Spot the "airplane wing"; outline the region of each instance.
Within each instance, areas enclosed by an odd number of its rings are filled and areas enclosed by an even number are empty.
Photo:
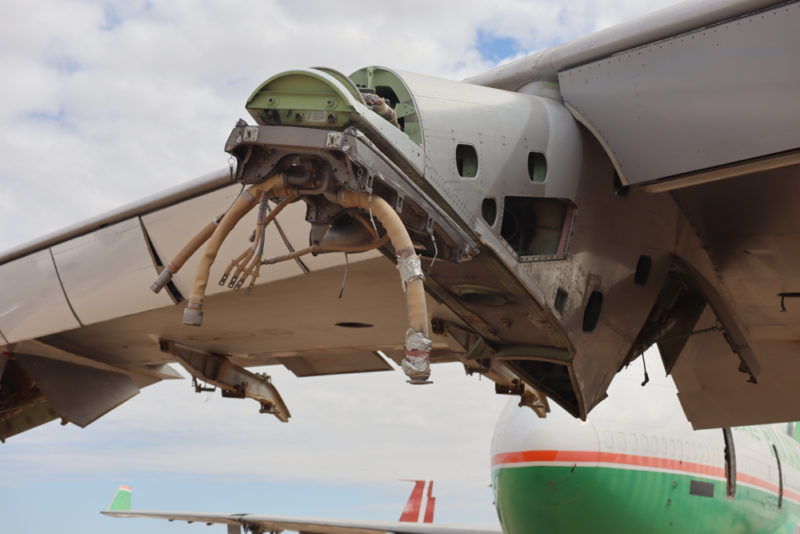
[[[106,516],[126,518],[139,517],[184,521],[188,523],[223,524],[228,525],[228,534],[238,534],[242,532],[278,532],[286,530],[315,534],[496,534],[502,532],[499,528],[487,526],[444,524],[432,524],[436,499],[432,495],[433,481],[417,480],[399,521],[395,522],[277,516],[250,514],[218,514],[131,510],[131,487],[123,486],[118,489],[108,509],[100,512]]]
[[[102,511],[103,514],[113,517],[143,517],[211,524],[229,524],[229,534],[255,528],[257,532],[276,532],[285,530],[318,534],[491,534],[498,534],[502,532],[499,528],[479,527],[468,525],[371,521],[293,517],[246,514],[219,515],[215,514],[143,511],[117,512],[113,511]]]
[[[457,361],[497,382],[497,393],[512,394],[544,416],[548,397],[582,419],[603,397],[616,372],[655,343],[677,385],[684,410],[696,428],[800,420],[794,380],[800,371],[800,304],[800,211],[793,208],[800,181],[800,71],[796,66],[800,1],[687,2],[533,55],[461,83],[373,66],[345,75],[328,68],[299,69],[272,76],[254,91],[246,106],[255,124],[238,121],[225,146],[237,165],[11,251],[0,257],[0,424],[0,439],[55,418],[85,426],[155,381],[176,377],[169,364],[181,364],[197,381],[219,387],[225,396],[254,398],[262,410],[286,422],[291,414],[270,378],[246,370],[255,365],[284,365],[299,376],[389,370],[399,362],[412,383],[427,383],[430,362]]]
[[[680,401],[695,428],[790,420],[794,417],[790,378],[798,372],[796,344],[800,341],[800,309],[793,299],[800,296],[798,240],[800,219],[792,205],[800,183],[800,108],[794,103],[800,91],[800,74],[784,60],[799,51],[794,29],[800,21],[800,4],[794,2],[746,1],[738,2],[686,2],[523,59],[475,77],[470,82],[516,91],[534,78],[556,82],[566,107],[599,143],[614,167],[616,190],[621,196],[671,196],[688,230],[696,236],[703,251],[691,252],[679,243],[673,246],[672,287],[689,279],[699,303],[680,305],[671,318],[679,326],[667,327],[665,317],[650,316],[626,362],[645,345],[655,340],[679,390]],[[623,230],[633,234],[632,218]]]

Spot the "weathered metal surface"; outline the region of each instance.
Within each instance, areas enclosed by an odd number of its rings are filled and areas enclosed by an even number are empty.
[[[252,373],[233,363],[226,356],[208,353],[166,340],[159,340],[161,350],[175,356],[180,364],[191,374],[197,378],[221,388],[223,396],[240,398],[251,397],[261,404],[260,413],[271,413],[283,422],[287,422],[290,417],[289,411],[277,390],[272,384],[268,375]]]
[[[800,53],[797,29],[800,25],[800,3],[794,3],[660,41],[607,58],[560,72],[559,81],[564,101],[603,143],[625,184],[639,184],[800,148],[800,72],[794,60]]]
[[[51,247],[65,293],[81,323],[85,325],[115,317],[122,316],[170,305],[172,302],[166,292],[158,294],[140,289],[151,283],[157,272],[138,218],[132,218]]]
[[[62,289],[50,250],[46,249],[26,256],[0,266],[0,328],[8,342],[13,342],[78,327],[80,324],[73,313]]]
[[[20,365],[34,380],[54,409],[62,419],[84,427],[93,421],[137,394],[139,389],[129,376],[122,373],[79,365],[32,354],[15,353],[15,359]]]
[[[533,81],[545,80],[556,81],[560,71],[582,64],[591,62],[642,46],[776,5],[784,4],[782,0],[706,0],[694,2],[686,1],[593,33],[570,42],[541,51],[464,80],[471,83],[514,91]]]
[[[210,173],[174,187],[74,225],[11,249],[0,255],[0,265],[44,248],[124,220],[153,211],[214,190],[233,182],[234,169],[225,168]]]

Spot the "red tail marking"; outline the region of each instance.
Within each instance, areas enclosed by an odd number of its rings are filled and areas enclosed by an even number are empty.
[[[427,499],[427,505],[423,522],[426,523],[433,523],[434,511],[435,506],[436,498],[432,496],[433,482],[431,480],[429,488]]]
[[[401,522],[418,522],[425,481],[417,480],[408,500],[402,513],[399,520]]]

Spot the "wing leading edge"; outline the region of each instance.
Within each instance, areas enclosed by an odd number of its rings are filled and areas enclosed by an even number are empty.
[[[234,527],[239,526],[247,529],[264,532],[287,530],[313,534],[441,534],[498,534],[502,531],[498,528],[466,525],[353,520],[246,514],[232,514],[228,515],[153,511],[102,511],[103,514],[113,517],[144,517],[211,524],[226,524]]]
[[[401,515],[400,520],[396,522],[264,515],[246,514],[210,514],[204,513],[131,510],[131,490],[129,486],[120,486],[109,508],[100,512],[106,516],[127,518],[138,517],[184,521],[188,523],[227,524],[229,534],[243,532],[279,532],[285,530],[301,532],[309,534],[389,534],[498,534],[502,531],[496,527],[452,524],[432,524],[434,500],[432,493],[433,481],[414,480],[415,485]],[[427,500],[422,507],[424,487],[428,487]]]

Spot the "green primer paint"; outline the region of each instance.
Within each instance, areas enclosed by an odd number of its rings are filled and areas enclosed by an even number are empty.
[[[353,98],[349,93],[350,86],[336,87],[324,73],[308,71],[288,71],[272,77],[259,86],[248,99],[246,109],[259,124],[267,125],[307,126],[340,130],[350,124],[355,110],[349,101]]]
[[[370,66],[351,73],[350,78],[358,87],[374,90],[380,95],[395,103],[395,111],[404,131],[408,137],[418,145],[423,146],[423,135],[416,104],[413,95],[402,79],[394,72],[385,68]]]

